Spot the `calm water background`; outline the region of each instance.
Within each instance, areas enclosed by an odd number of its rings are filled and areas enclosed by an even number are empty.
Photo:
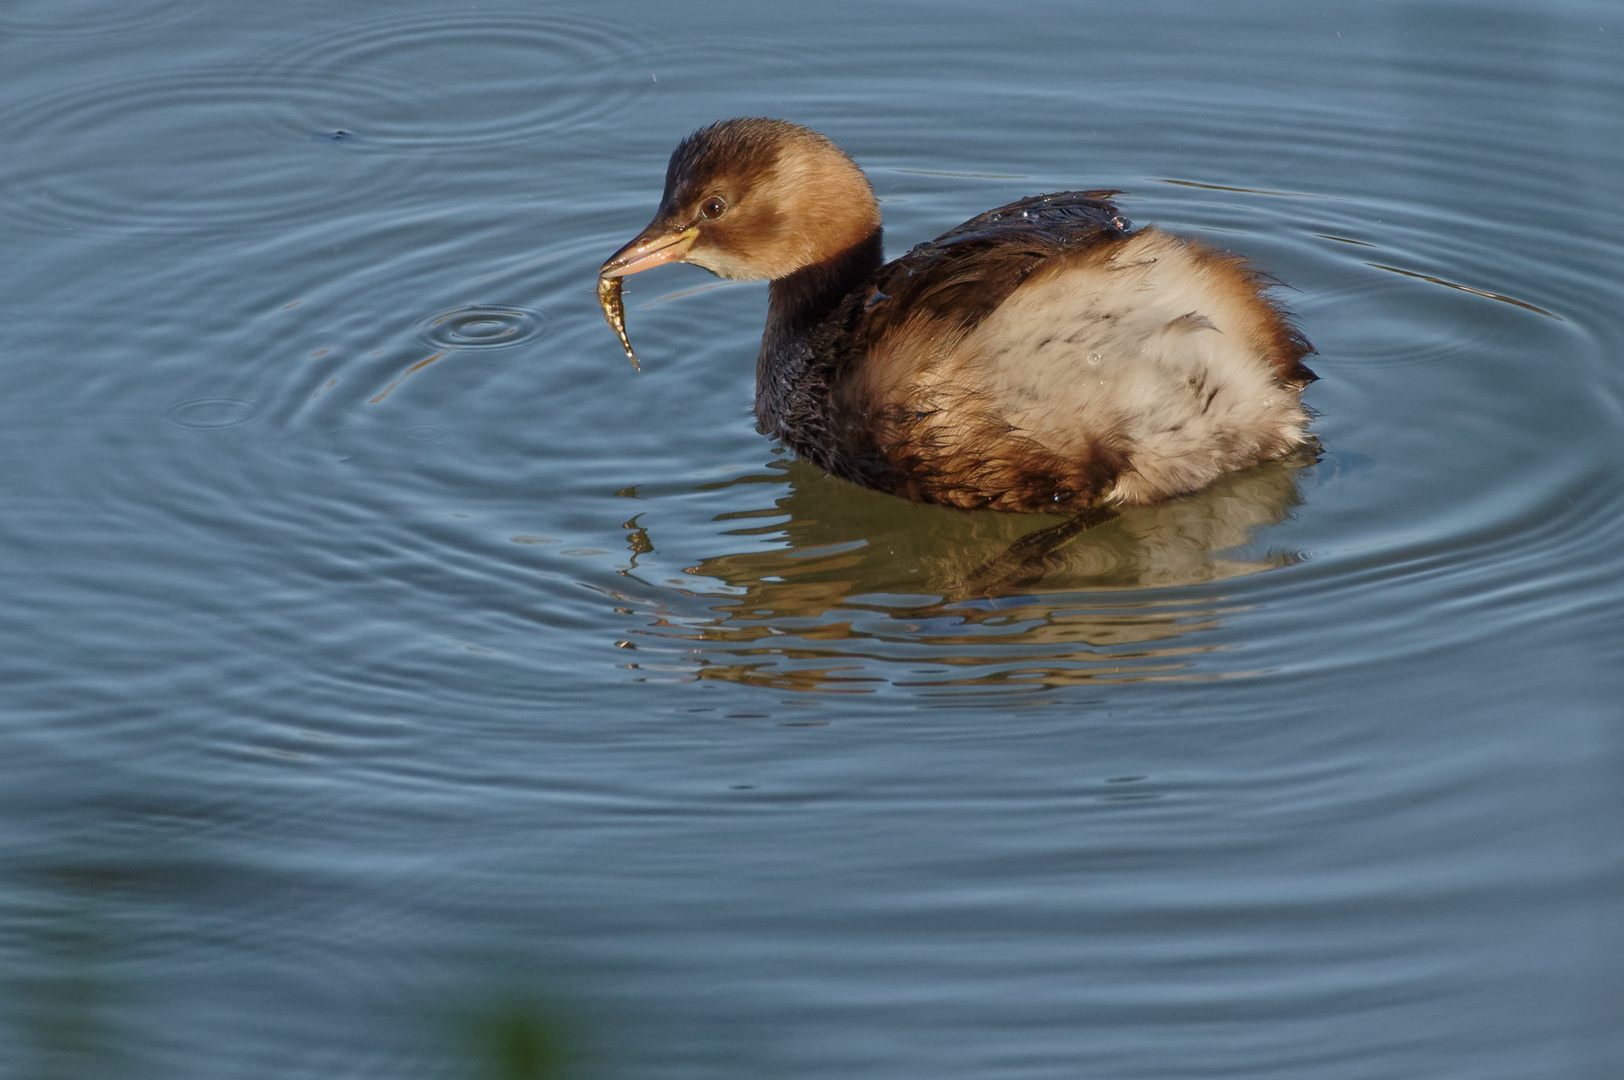
[[[586,1077],[1612,1078],[1624,1074],[1624,211],[1624,19],[1616,3],[594,5],[12,0],[0,9],[0,512],[5,598],[0,626],[0,1073],[9,1077],[539,1077],[560,1040]],[[717,117],[784,116],[828,132],[870,172],[894,255],[1001,201],[1068,187],[1122,187],[1124,210],[1255,257],[1276,273],[1314,343],[1322,459],[1274,464],[1087,534],[1040,580],[977,594],[973,569],[1046,519],[951,513],[871,495],[792,463],[752,427],[751,381],[766,292],[679,267],[632,280],[627,312],[647,370],[633,374],[594,305],[595,267],[649,218],[674,141]]]

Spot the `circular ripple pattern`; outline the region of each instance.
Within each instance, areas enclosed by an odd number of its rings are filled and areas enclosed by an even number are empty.
[[[477,347],[493,348],[517,345],[534,337],[544,329],[550,320],[546,312],[518,307],[469,306],[442,313],[432,317],[419,326],[419,335],[431,345],[443,349]]]
[[[120,78],[76,87],[0,113],[0,138],[9,148],[0,165],[0,212],[35,222],[190,231],[302,217],[374,199],[382,188],[400,189],[410,176],[399,164],[368,159],[331,140],[312,141],[312,133],[366,129],[365,117],[399,96],[400,91],[354,75],[311,77],[227,69],[196,69]]]
[[[386,147],[470,149],[525,141],[579,127],[622,108],[644,82],[638,37],[624,28],[605,29],[603,19],[572,21],[550,12],[545,19],[462,11],[454,15],[398,16],[327,29],[307,45],[283,55],[276,63],[301,78],[319,81],[347,75],[376,78],[410,88],[359,132],[368,143]]]
[[[0,14],[0,31],[21,36],[56,36],[125,33],[138,28],[168,21],[180,15],[184,10],[198,6],[193,0],[149,0],[145,3],[115,5],[99,0],[14,0]]]
[[[165,414],[169,421],[179,427],[202,430],[219,429],[241,426],[252,422],[258,415],[258,407],[254,402],[241,399],[219,397],[194,399],[178,403],[170,407]]]

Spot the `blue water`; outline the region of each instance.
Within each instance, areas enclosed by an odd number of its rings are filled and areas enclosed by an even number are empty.
[[[1608,1080],[1624,1071],[1624,271],[1624,20],[1613,3],[1001,4],[245,4],[221,0],[15,0],[0,11],[0,596],[0,1075],[23,1077],[852,1077]],[[628,282],[628,322],[645,370],[632,372],[595,304],[596,267],[652,215],[670,148],[694,127],[731,115],[783,116],[830,134],[872,177],[893,256],[991,206],[1043,190],[1120,187],[1124,212],[1257,259],[1319,350],[1309,402],[1324,453],[1264,466],[1085,533],[1037,580],[978,590],[976,569],[1049,519],[918,507],[822,476],[754,431],[751,381],[766,292],[674,266]]]

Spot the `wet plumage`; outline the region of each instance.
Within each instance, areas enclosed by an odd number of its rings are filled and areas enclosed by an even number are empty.
[[[757,367],[756,409],[762,428],[833,475],[916,500],[968,508],[1069,513],[1153,501],[1197,490],[1224,473],[1282,455],[1308,439],[1300,391],[1314,377],[1300,361],[1312,348],[1267,295],[1268,281],[1244,259],[1150,227],[1134,232],[1104,190],[1034,196],[982,214],[884,265],[878,207],[864,174],[832,141],[782,120],[723,121],[684,139],[672,156],[659,209],[648,228],[605,263],[600,282],[680,259],[730,278],[770,279],[768,316]]]

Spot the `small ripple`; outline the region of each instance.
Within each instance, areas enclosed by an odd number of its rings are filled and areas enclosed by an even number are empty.
[[[892,168],[887,170],[878,170],[910,175],[920,175],[967,179],[992,179],[1027,180],[1032,178],[1024,174],[981,172],[968,172],[941,170],[902,168]]]
[[[1377,245],[1364,241],[1360,240],[1328,233],[1316,233],[1314,235],[1321,239],[1338,243],[1369,248],[1377,247]]]
[[[369,117],[371,123],[359,133],[372,144],[394,147],[478,148],[524,142],[582,126],[624,108],[646,79],[630,77],[645,54],[635,33],[606,29],[603,19],[461,11],[427,16],[394,15],[331,28],[280,57],[277,64],[302,79],[319,81],[358,76],[385,80],[408,89]]]
[[[419,325],[418,334],[425,342],[438,349],[477,347],[482,348],[508,347],[525,342],[543,331],[550,321],[550,316],[544,311],[511,306],[499,307],[473,305],[450,310],[431,317]]]
[[[23,220],[88,226],[141,227],[183,232],[285,219],[365,202],[386,185],[399,185],[404,178],[397,164],[389,169],[332,145],[312,145],[312,134],[366,130],[366,117],[400,92],[349,72],[318,77],[217,68],[140,74],[71,87],[0,112],[0,135],[9,151],[0,167],[0,206]]]
[[[219,397],[193,399],[175,404],[165,411],[166,419],[175,426],[199,430],[231,428],[251,423],[259,414],[259,408],[254,402],[240,399]]]
[[[1538,306],[1506,295],[1453,282],[1446,279],[1412,270],[1407,270],[1378,263],[1373,262],[1365,264],[1372,268],[1404,276],[1415,278],[1463,292],[1519,307],[1559,321],[1563,321],[1561,316]]]
[[[14,0],[0,16],[0,29],[9,34],[26,37],[79,36],[128,32],[172,20],[185,11],[202,6],[195,0],[149,0],[145,3],[109,4],[101,0]]]
[[[1192,180],[1156,177],[1157,182],[1177,186],[1206,190],[1284,198],[1309,199],[1325,199],[1326,195],[1314,193],[1286,191],[1200,182]]]
[[[1427,206],[1341,197],[1314,204],[1276,202],[1266,209],[1246,199],[1235,206],[1216,203],[1177,206],[1206,230],[1215,219],[1238,224],[1249,239],[1234,245],[1250,254],[1272,242],[1286,249],[1258,256],[1303,292],[1283,292],[1278,296],[1299,313],[1311,339],[1329,355],[1324,364],[1355,357],[1361,366],[1424,366],[1456,363],[1466,357],[1500,354],[1509,330],[1549,348],[1570,340],[1583,316],[1578,298],[1589,290],[1583,281],[1564,280],[1547,270],[1532,274],[1506,257],[1507,225]]]
[[[1317,290],[1316,302],[1320,310],[1310,324],[1322,343],[1342,334],[1362,367],[1412,367],[1455,362],[1464,357],[1493,351],[1497,326],[1480,317],[1481,302],[1467,296],[1439,295],[1410,274],[1373,273],[1368,263],[1335,271],[1342,280]],[[1375,308],[1383,311],[1381,320],[1366,319],[1363,314]],[[1345,318],[1351,321],[1348,327],[1340,325]]]

